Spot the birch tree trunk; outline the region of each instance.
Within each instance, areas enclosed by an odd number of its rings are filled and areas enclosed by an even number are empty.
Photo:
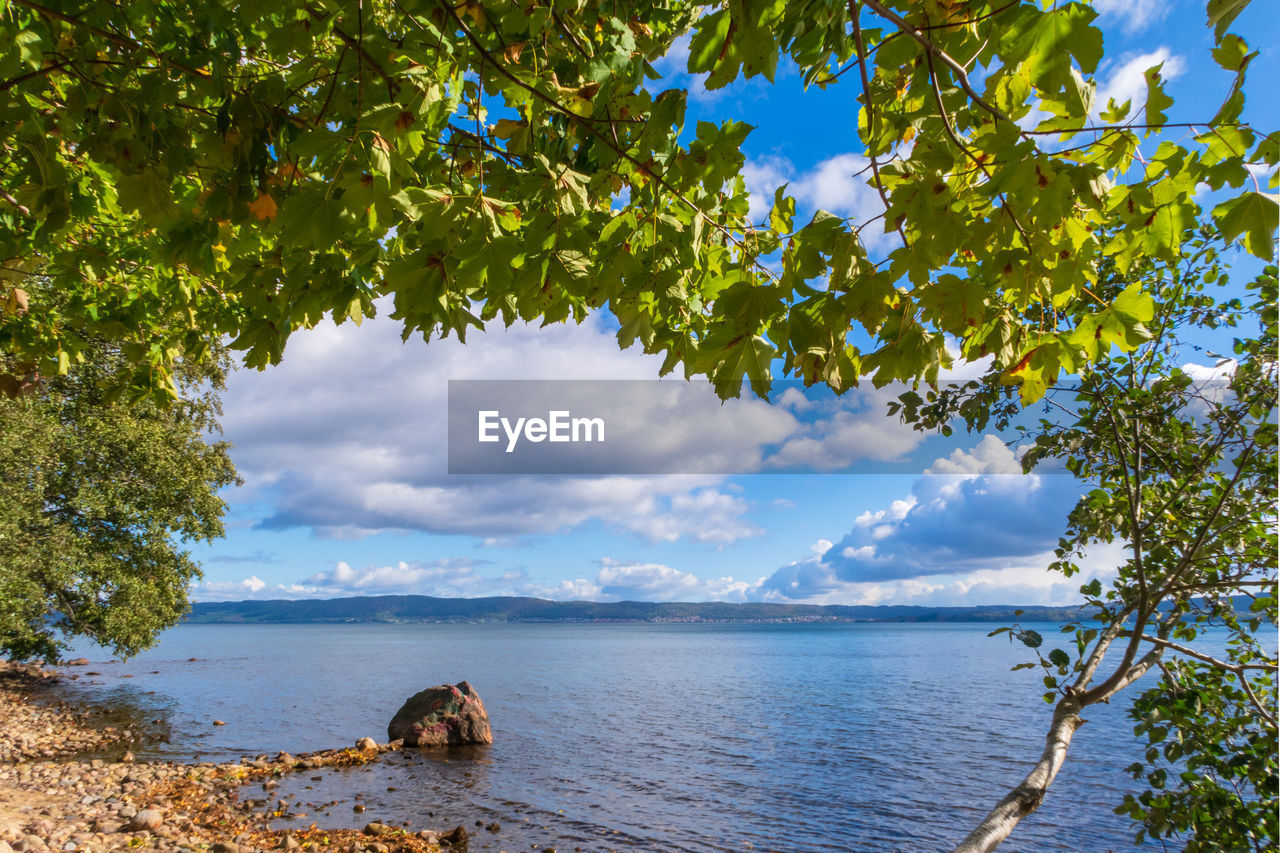
[[[1065,698],[1057,705],[1041,758],[1020,784],[1011,790],[955,849],[953,853],[989,853],[1005,840],[1021,820],[1032,813],[1040,806],[1046,791],[1064,764],[1068,747],[1076,730],[1083,722],[1079,716],[1080,706],[1074,698]]]

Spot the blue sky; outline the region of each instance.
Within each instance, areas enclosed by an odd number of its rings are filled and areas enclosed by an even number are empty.
[[[452,596],[519,594],[561,599],[789,601],[815,603],[1026,604],[1071,602],[1080,582],[1103,576],[1123,557],[1116,547],[1092,553],[1083,577],[1066,581],[1043,570],[1078,487],[1067,476],[1015,476],[1016,458],[995,436],[940,447],[888,419],[835,410],[794,410],[783,426],[762,402],[743,409],[742,417],[760,419],[759,439],[731,447],[755,471],[780,454],[841,461],[907,459],[898,473],[679,475],[587,477],[450,477],[445,466],[446,392],[448,379],[652,379],[662,360],[633,350],[620,353],[606,317],[575,326],[493,328],[460,346],[455,340],[401,343],[397,325],[383,316],[359,326],[326,324],[293,336],[281,365],[264,372],[239,370],[229,380],[223,425],[245,485],[224,492],[229,505],[226,539],[192,548],[205,572],[196,600],[419,593]],[[689,88],[689,121],[743,119],[756,126],[744,147],[754,212],[765,212],[775,187],[786,181],[806,216],[819,206],[847,217],[878,209],[874,193],[852,176],[860,167],[854,85],[803,92],[797,74],[781,71],[776,87],[754,80],[709,93],[687,73],[679,46],[657,66],[667,77],[660,85]],[[1230,79],[1210,59],[1211,40],[1201,2],[1099,1],[1108,55],[1097,75],[1101,96],[1142,103],[1142,70],[1161,61],[1175,102],[1170,121],[1200,119],[1213,114]],[[1266,2],[1255,2],[1235,26],[1261,54],[1251,68],[1249,119],[1269,128],[1277,100],[1263,81],[1280,79],[1280,15]],[[685,441],[679,425],[663,424],[667,441]]]

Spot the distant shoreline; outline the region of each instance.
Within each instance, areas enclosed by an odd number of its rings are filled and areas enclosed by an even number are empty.
[[[894,605],[865,606],[705,602],[560,602],[528,597],[446,598],[416,595],[290,600],[250,600],[234,602],[195,602],[184,621],[189,624],[320,624],[353,623],[387,624],[404,623],[443,624],[457,623],[674,624],[838,624],[861,623],[1004,622],[1014,621],[1065,622],[1089,617],[1085,608],[1005,605],[954,607]]]

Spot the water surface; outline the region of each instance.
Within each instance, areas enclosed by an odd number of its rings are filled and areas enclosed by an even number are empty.
[[[992,624],[728,625],[463,624],[459,625],[183,625],[166,633],[158,647],[126,663],[105,663],[100,650],[75,689],[157,722],[169,735],[143,755],[214,760],[345,746],[365,735],[385,741],[387,723],[406,697],[432,684],[470,680],[489,709],[495,743],[490,746],[391,757],[364,768],[295,774],[280,786],[305,824],[359,827],[371,819],[445,829],[461,822],[474,831],[472,851],[532,849],[647,851],[924,851],[949,849],[1020,778],[1039,755],[1050,716],[1037,671],[1009,672],[1027,651],[986,635]],[[1122,769],[1141,756],[1122,704],[1092,708],[1044,805],[1001,850],[1098,852],[1131,849],[1134,827],[1111,810],[1135,784]],[[502,824],[496,834],[475,828],[475,822]],[[1051,639],[1057,626],[1038,626]]]

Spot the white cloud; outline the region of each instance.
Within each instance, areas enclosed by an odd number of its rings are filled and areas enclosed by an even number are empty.
[[[600,567],[593,580],[583,579],[564,581],[553,587],[530,585],[524,587],[524,593],[557,600],[630,601],[720,601],[743,602],[751,599],[760,582],[751,583],[728,577],[702,579],[690,573],[658,563],[629,561],[604,558],[599,561]]]
[[[816,554],[782,568],[751,593],[753,599],[769,602],[856,605],[976,606],[981,605],[1023,605],[1068,606],[1082,603],[1078,587],[1096,578],[1107,584],[1115,576],[1115,568],[1125,557],[1119,545],[1099,549],[1082,561],[1082,574],[1068,578],[1045,569],[1053,555],[1049,552],[1028,555],[1018,563],[997,568],[982,568],[961,573],[943,573],[885,581],[850,581],[839,575],[831,563]]]
[[[914,482],[911,493],[879,510],[859,514],[848,533],[829,548],[777,569],[762,585],[761,594],[767,600],[841,601],[866,604],[928,595],[976,604],[968,592],[979,589],[983,601],[996,594],[1026,593],[1014,602],[1033,603],[1060,593],[1048,589],[1062,582],[1060,575],[1042,580],[1069,511],[1080,495],[1079,483],[1068,475],[1022,474],[1016,455],[996,437],[988,435],[971,451],[957,451],[935,462]],[[1074,592],[1079,584],[1069,583],[1061,588]]]
[[[757,159],[748,159],[742,170],[742,176],[749,194],[749,220],[754,223],[764,223],[772,209],[776,189],[790,180],[794,171],[792,164],[784,158],[776,157],[765,157]]]
[[[533,584],[525,587],[521,590],[521,594],[559,601],[595,601],[601,599],[602,591],[599,585],[589,580],[582,579],[560,581],[555,587],[550,587]]]
[[[594,519],[618,530],[661,541],[682,537],[721,544],[759,531],[740,519],[748,504],[719,490],[723,476],[469,477],[447,475],[445,418],[448,378],[609,379],[654,379],[661,359],[618,348],[613,332],[599,321],[541,328],[523,324],[471,334],[465,346],[454,340],[400,342],[398,323],[382,315],[359,326],[325,323],[292,337],[284,363],[263,372],[240,371],[232,375],[225,398],[224,432],[246,485],[234,499],[242,505],[258,504],[270,507],[259,523],[266,528],[310,527],[319,536],[352,539],[386,531],[422,531],[499,539],[563,531]],[[650,450],[666,458],[671,471],[717,458],[739,461],[746,471],[760,462],[762,443],[785,436],[795,421],[789,413],[756,400],[742,400],[723,407],[708,386],[698,405],[741,426],[730,435],[697,431],[700,409],[651,433]]]
[[[232,375],[225,398],[224,430],[245,485],[233,499],[242,506],[265,507],[258,524],[265,529],[306,528],[325,538],[356,539],[391,530],[474,536],[493,544],[570,530],[591,521],[655,542],[683,540],[723,545],[761,532],[746,516],[752,506],[728,488],[723,472],[774,470],[792,465],[828,471],[862,460],[894,461],[918,445],[924,436],[884,414],[890,388],[807,403],[789,388],[778,406],[751,397],[721,402],[707,382],[655,381],[661,359],[632,350],[619,351],[613,330],[599,316],[579,325],[491,327],[470,335],[465,346],[453,340],[401,342],[397,323],[383,315],[358,327],[327,322],[293,337],[283,364],[263,372],[240,371]],[[468,476],[447,474],[447,379],[631,379],[647,391],[589,398],[596,385],[573,386],[609,419],[609,462],[620,470],[680,472],[654,475]]]
[[[781,402],[796,411],[815,411],[817,417],[798,425],[794,435],[786,439],[764,463],[769,469],[805,468],[821,471],[841,470],[861,461],[887,462],[901,460],[925,440],[925,434],[895,418],[888,417],[886,406],[903,390],[899,385],[876,390],[863,389],[821,406],[811,401],[803,406],[787,400],[785,393]]]
[[[878,194],[867,178],[870,161],[862,155],[847,153],[837,155],[821,162],[794,182],[790,189],[799,201],[812,207],[823,209],[840,216],[851,218],[858,224],[884,212],[884,206]]]
[[[858,527],[871,527],[887,521],[901,521],[917,503],[917,499],[913,494],[904,499],[894,500],[888,508],[873,512],[865,511],[855,519],[854,524]]]
[[[204,582],[193,584],[190,590],[190,596],[193,601],[236,601],[250,599],[291,599],[315,597],[316,592],[297,584],[284,584],[270,585],[255,576],[238,581],[214,582]]]
[[[427,561],[401,561],[393,565],[371,565],[356,569],[344,561],[337,562],[333,569],[316,573],[298,582],[270,585],[255,576],[236,582],[201,583],[192,587],[192,599],[200,601],[263,599],[329,598],[361,595],[416,594],[443,597],[473,597],[512,592],[527,581],[523,571],[515,570],[487,576],[480,571],[489,561],[466,558],[439,558]]]
[[[868,178],[869,159],[859,154],[845,153],[836,155],[820,162],[811,169],[797,174],[795,167],[787,158],[771,156],[747,160],[742,173],[750,198],[750,220],[758,223],[764,221],[772,208],[776,189],[783,184],[788,184],[787,193],[796,199],[798,207],[796,226],[802,226],[817,208],[851,220],[857,225],[883,213],[884,205]],[[883,249],[893,244],[896,236],[884,233],[884,226],[873,224],[860,234],[868,250]]]
[[[632,531],[654,542],[673,542],[682,538],[695,541],[725,545],[763,532],[758,527],[743,520],[749,504],[739,497],[711,489],[703,489],[694,493],[673,495],[670,499],[667,511],[644,514],[629,527]]]
[[[487,577],[478,573],[477,568],[489,562],[460,558],[444,558],[423,562],[412,562],[401,561],[394,565],[381,566],[373,565],[354,570],[347,562],[339,561],[332,570],[315,574],[302,581],[301,585],[328,595],[423,594],[442,596],[472,596],[488,593],[524,576],[519,574],[510,579],[505,576]]]
[[[1127,100],[1131,102],[1129,118],[1140,116],[1147,100],[1147,84],[1145,74],[1147,70],[1162,63],[1161,76],[1166,83],[1180,76],[1186,69],[1186,62],[1182,56],[1172,54],[1169,48],[1163,46],[1152,52],[1139,55],[1126,55],[1120,57],[1118,66],[1110,69],[1104,79],[1100,80],[1095,101],[1095,111],[1105,110],[1110,99],[1114,99],[1117,105],[1123,105]]]
[[[1017,455],[1004,444],[997,436],[988,434],[984,436],[976,446],[968,451],[957,449],[948,457],[938,459],[923,472],[927,475],[964,475],[971,476],[997,474],[1019,475],[1023,473]]]
[[[1181,368],[1191,379],[1197,382],[1222,381],[1231,379],[1238,364],[1235,359],[1224,359],[1213,365],[1201,365],[1193,363],[1184,364]]]
[[[1110,18],[1119,22],[1126,33],[1132,33],[1143,29],[1163,19],[1172,4],[1164,0],[1094,0],[1094,7],[1103,19]]]

